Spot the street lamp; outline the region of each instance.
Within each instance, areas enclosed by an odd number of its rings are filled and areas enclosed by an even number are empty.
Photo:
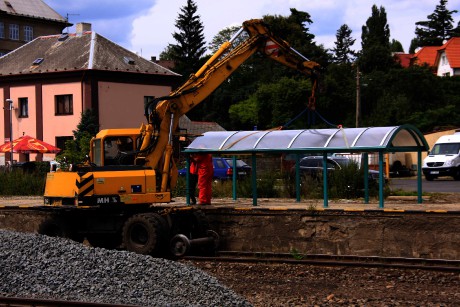
[[[13,111],[14,109],[13,104],[13,100],[11,99],[6,99],[6,102],[9,103],[10,117],[10,142],[11,146],[10,163],[10,167],[14,166],[13,165]]]

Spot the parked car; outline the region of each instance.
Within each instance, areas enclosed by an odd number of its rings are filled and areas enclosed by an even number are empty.
[[[323,175],[323,156],[306,156],[299,161],[299,169],[301,176],[307,175],[314,179],[320,179]],[[339,170],[353,162],[353,160],[346,157],[335,156],[333,157],[327,157],[326,161],[327,165],[327,173],[329,174],[335,170]],[[370,182],[378,182],[379,178],[379,171],[373,170],[368,170],[368,177]],[[295,167],[291,171],[294,175],[295,171]],[[385,181],[388,181],[385,175],[384,177]]]
[[[212,178],[219,180],[228,180],[233,178],[233,159],[226,157],[213,157],[214,177]],[[237,175],[238,179],[242,179],[250,176],[251,171],[251,167],[243,161],[237,158],[236,163]],[[187,171],[186,167],[179,170],[179,176],[185,176]]]

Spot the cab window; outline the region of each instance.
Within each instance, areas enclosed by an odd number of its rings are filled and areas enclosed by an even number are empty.
[[[133,165],[133,157],[132,152],[134,149],[134,143],[131,137],[123,136],[119,136],[115,137],[106,137],[104,140],[104,165]]]

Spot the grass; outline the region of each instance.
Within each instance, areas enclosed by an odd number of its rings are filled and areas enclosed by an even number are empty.
[[[362,172],[355,164],[351,164],[339,170],[334,171],[328,179],[328,196],[332,199],[354,199],[363,197],[364,193],[364,185]],[[291,173],[272,172],[258,173],[257,184],[257,197],[262,198],[292,198],[296,197],[296,190],[295,181]],[[306,199],[323,199],[323,185],[322,178],[313,178],[309,176],[301,176],[300,191],[301,198]],[[232,180],[221,181],[215,180],[212,187],[212,198],[228,198],[233,196]],[[250,177],[237,181],[237,197],[242,198],[251,198],[253,195],[251,178]],[[185,178],[180,177],[176,188],[173,194],[176,196],[186,196],[185,182]],[[369,181],[369,197],[379,196],[378,185]],[[390,192],[388,185],[385,186],[384,195],[388,196]]]
[[[24,170],[20,168],[11,170],[4,169],[0,169],[0,195],[7,196],[18,196],[43,195],[46,178],[46,173],[47,169],[41,165],[38,165],[35,169],[31,170]]]

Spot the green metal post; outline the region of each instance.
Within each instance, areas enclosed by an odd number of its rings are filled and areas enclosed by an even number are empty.
[[[296,196],[296,202],[300,202],[300,173],[299,154],[296,154],[296,158],[295,173],[295,178]]]
[[[384,186],[383,167],[383,153],[381,150],[379,153],[379,208],[384,208],[384,197],[383,190]]]
[[[233,167],[232,180],[232,192],[233,200],[236,200],[237,198],[237,191],[236,187],[237,183],[237,167],[236,165],[237,161],[236,156],[233,156],[232,158],[233,164],[232,169]]]
[[[327,160],[327,153],[323,153],[323,199],[324,197],[323,207],[326,208],[328,207],[328,183]]]
[[[421,151],[418,151],[417,154],[417,194],[418,202],[420,205],[423,201],[422,196],[422,170],[421,166],[422,160],[421,155]]]
[[[364,159],[363,167],[364,179],[364,203],[367,204],[369,203],[369,178],[368,174],[369,172],[368,157],[368,153],[364,153],[362,156],[362,159]]]
[[[252,155],[252,182],[253,200],[253,206],[257,206],[257,185],[256,166],[256,155],[254,152]]]

